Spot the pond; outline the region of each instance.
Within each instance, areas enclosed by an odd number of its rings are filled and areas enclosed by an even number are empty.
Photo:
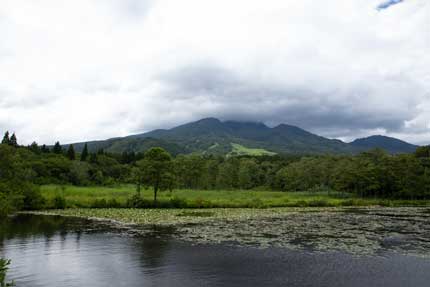
[[[427,286],[430,281],[430,260],[428,256],[428,231],[421,232],[422,228],[427,228],[428,218],[416,222],[417,216],[412,219],[393,214],[390,210],[388,220],[399,220],[406,231],[408,245],[390,234],[379,243],[383,247],[372,253],[355,253],[342,250],[318,248],[326,239],[308,237],[313,227],[303,219],[311,215],[298,213],[288,219],[298,223],[286,231],[292,236],[286,246],[276,243],[288,239],[266,228],[256,235],[249,226],[257,226],[262,223],[251,222],[247,225],[241,222],[184,226],[180,228],[155,228],[133,229],[96,221],[66,217],[21,214],[0,223],[0,256],[13,259],[9,277],[14,279],[19,287],[125,286],[325,286]],[[361,213],[348,213],[347,217],[339,213],[328,215],[334,217],[338,216],[349,222],[352,237],[358,236],[355,226],[360,223],[362,217],[367,216],[387,218],[387,214],[365,214]],[[242,235],[252,232],[251,241],[239,240],[235,242],[220,239],[222,229],[233,230]],[[273,225],[276,230],[283,229],[282,224],[292,225],[288,220],[277,218],[271,222],[265,218],[264,226]],[[264,232],[264,238],[274,238],[274,244],[266,240],[264,246],[248,244]],[[297,226],[308,229],[304,239],[297,236]],[[386,230],[381,230],[381,221],[376,220],[375,234],[386,234]],[[362,233],[372,234],[369,225]],[[318,220],[326,220],[322,214],[316,214]],[[213,239],[203,233],[213,231]],[[360,245],[360,241],[352,241],[351,245]],[[295,240],[300,248],[293,248]],[[335,233],[330,240],[336,242]],[[391,222],[387,227],[395,228]],[[339,245],[345,243],[339,239]],[[411,240],[410,233],[415,234]],[[417,235],[416,228],[420,229]]]

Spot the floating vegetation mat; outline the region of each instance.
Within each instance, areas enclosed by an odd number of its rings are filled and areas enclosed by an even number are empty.
[[[102,210],[82,210],[73,214],[73,210],[58,211],[49,213],[104,218],[120,221],[126,223],[139,223],[133,226],[133,230],[145,234],[151,233],[155,225],[169,227],[165,235],[196,244],[208,244],[219,243],[235,245],[251,246],[261,248],[274,247],[317,252],[338,251],[358,255],[383,255],[387,252],[397,252],[403,254],[430,258],[430,213],[428,208],[401,207],[397,208],[370,207],[366,208],[317,208],[239,209],[177,210],[130,210],[128,216],[125,210],[109,210],[110,216],[101,216]],[[115,216],[115,212],[121,212],[121,216]]]
[[[208,222],[204,225],[198,224],[178,227],[179,238],[192,242],[203,243],[211,243],[216,242],[261,247],[283,247],[296,250],[300,249],[316,252],[339,251],[357,255],[382,255],[387,251],[392,251],[404,254],[430,258],[430,215],[426,209],[412,208],[366,208],[362,209],[344,209],[340,212],[331,210],[311,212],[293,212],[273,217],[251,218],[247,220],[220,220]]]

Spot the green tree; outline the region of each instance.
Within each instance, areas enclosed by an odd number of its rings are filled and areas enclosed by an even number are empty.
[[[29,145],[29,150],[30,150],[35,153],[38,154],[41,152],[41,151],[38,145],[34,140],[30,146]]]
[[[17,137],[16,136],[14,132],[10,138],[9,146],[10,145],[14,147],[18,147]]]
[[[10,144],[10,140],[9,131],[6,131],[3,138],[1,143],[4,144],[8,145]]]
[[[0,216],[4,216],[16,210],[25,209],[34,209],[42,207],[43,199],[37,186],[36,186],[29,180],[32,180],[35,173],[31,167],[27,167],[27,161],[22,158],[27,153],[31,153],[27,150],[23,149],[23,150],[13,148],[10,146],[1,144],[0,147]]]
[[[154,204],[156,204],[157,198],[157,192],[160,190],[164,190],[170,188],[172,172],[172,159],[170,154],[164,149],[159,147],[155,147],[148,150],[145,154],[143,159],[137,163],[142,173],[142,180],[143,184],[147,185],[152,187],[154,192]]]
[[[50,151],[48,147],[47,147],[44,143],[40,149],[41,152],[44,153],[49,153]]]
[[[67,156],[70,160],[74,160],[76,159],[76,155],[74,150],[74,146],[71,144],[70,144],[67,151]]]
[[[97,163],[98,159],[98,157],[96,153],[91,153],[89,158],[89,162],[93,164]]]
[[[73,161],[70,167],[69,178],[70,182],[75,185],[85,185],[89,183],[89,164],[85,162],[75,161]]]
[[[54,152],[52,153],[58,154],[62,154],[62,146],[61,146],[59,141],[57,141],[54,146],[52,150]]]
[[[239,185],[241,189],[250,189],[258,186],[259,184],[259,168],[255,160],[251,159],[242,159],[240,163],[238,174],[238,177]]]
[[[82,161],[86,161],[88,157],[89,153],[88,155],[88,147],[86,142],[85,144],[81,154],[80,160]]]

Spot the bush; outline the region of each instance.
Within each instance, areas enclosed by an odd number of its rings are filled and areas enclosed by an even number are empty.
[[[135,194],[127,200],[126,205],[127,207],[132,208],[142,208],[147,207],[147,204],[139,194]]]
[[[121,206],[121,204],[115,199],[111,199],[107,201],[107,207],[112,208],[120,208]]]
[[[295,204],[295,206],[300,207],[308,207],[309,205],[307,201],[301,200],[299,202],[298,200]]]
[[[23,193],[23,209],[28,210],[34,210],[41,209],[43,208],[45,204],[45,200],[42,196],[39,187],[36,186],[31,184],[28,184]]]
[[[265,207],[264,203],[260,198],[256,198],[252,200],[248,203],[247,202],[247,207],[254,208],[261,208]]]
[[[322,200],[313,200],[308,202],[308,206],[313,207],[323,207],[334,206],[332,205],[326,200],[320,199]]]
[[[59,195],[58,195],[54,197],[53,202],[53,208],[56,209],[65,209],[66,207],[66,200],[63,196]]]
[[[7,259],[0,258],[0,286],[3,287],[10,287],[15,286],[14,282],[11,282],[7,283],[6,280],[6,274],[9,268],[10,262],[10,260],[5,260]]]
[[[15,211],[16,209],[13,203],[13,201],[10,197],[10,194],[9,196],[5,194],[1,193],[0,194],[0,218],[5,217],[9,214]]]
[[[187,202],[183,199],[179,198],[175,196],[171,199],[170,200],[170,204],[172,208],[186,208],[188,206]]]
[[[91,207],[94,208],[105,208],[107,207],[107,203],[105,199],[96,199],[92,202]]]

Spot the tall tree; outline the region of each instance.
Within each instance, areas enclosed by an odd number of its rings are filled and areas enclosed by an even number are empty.
[[[85,144],[81,154],[80,160],[82,161],[86,161],[88,157],[89,153],[88,155],[88,147],[86,142]]]
[[[14,132],[10,138],[10,140],[9,144],[14,147],[18,147],[17,137],[16,136]]]
[[[76,158],[76,156],[73,145],[71,144],[70,144],[67,151],[67,157],[71,160],[75,160]]]
[[[33,143],[29,146],[29,150],[30,150],[35,153],[39,154],[41,150],[40,149],[38,145],[34,140]]]
[[[62,148],[59,142],[60,141],[57,141],[54,146],[52,151],[56,154],[62,154]]]
[[[138,165],[141,170],[142,174],[142,183],[148,186],[152,186],[154,193],[154,205],[157,200],[157,193],[159,190],[163,190],[172,188],[171,184],[172,182],[172,159],[170,154],[164,149],[159,147],[155,147],[148,150],[144,155],[144,159],[138,162]]]
[[[49,153],[50,151],[48,147],[47,147],[44,143],[40,149],[42,153]]]
[[[3,138],[1,143],[4,144],[5,144],[9,145],[10,143],[9,131],[6,131]]]

